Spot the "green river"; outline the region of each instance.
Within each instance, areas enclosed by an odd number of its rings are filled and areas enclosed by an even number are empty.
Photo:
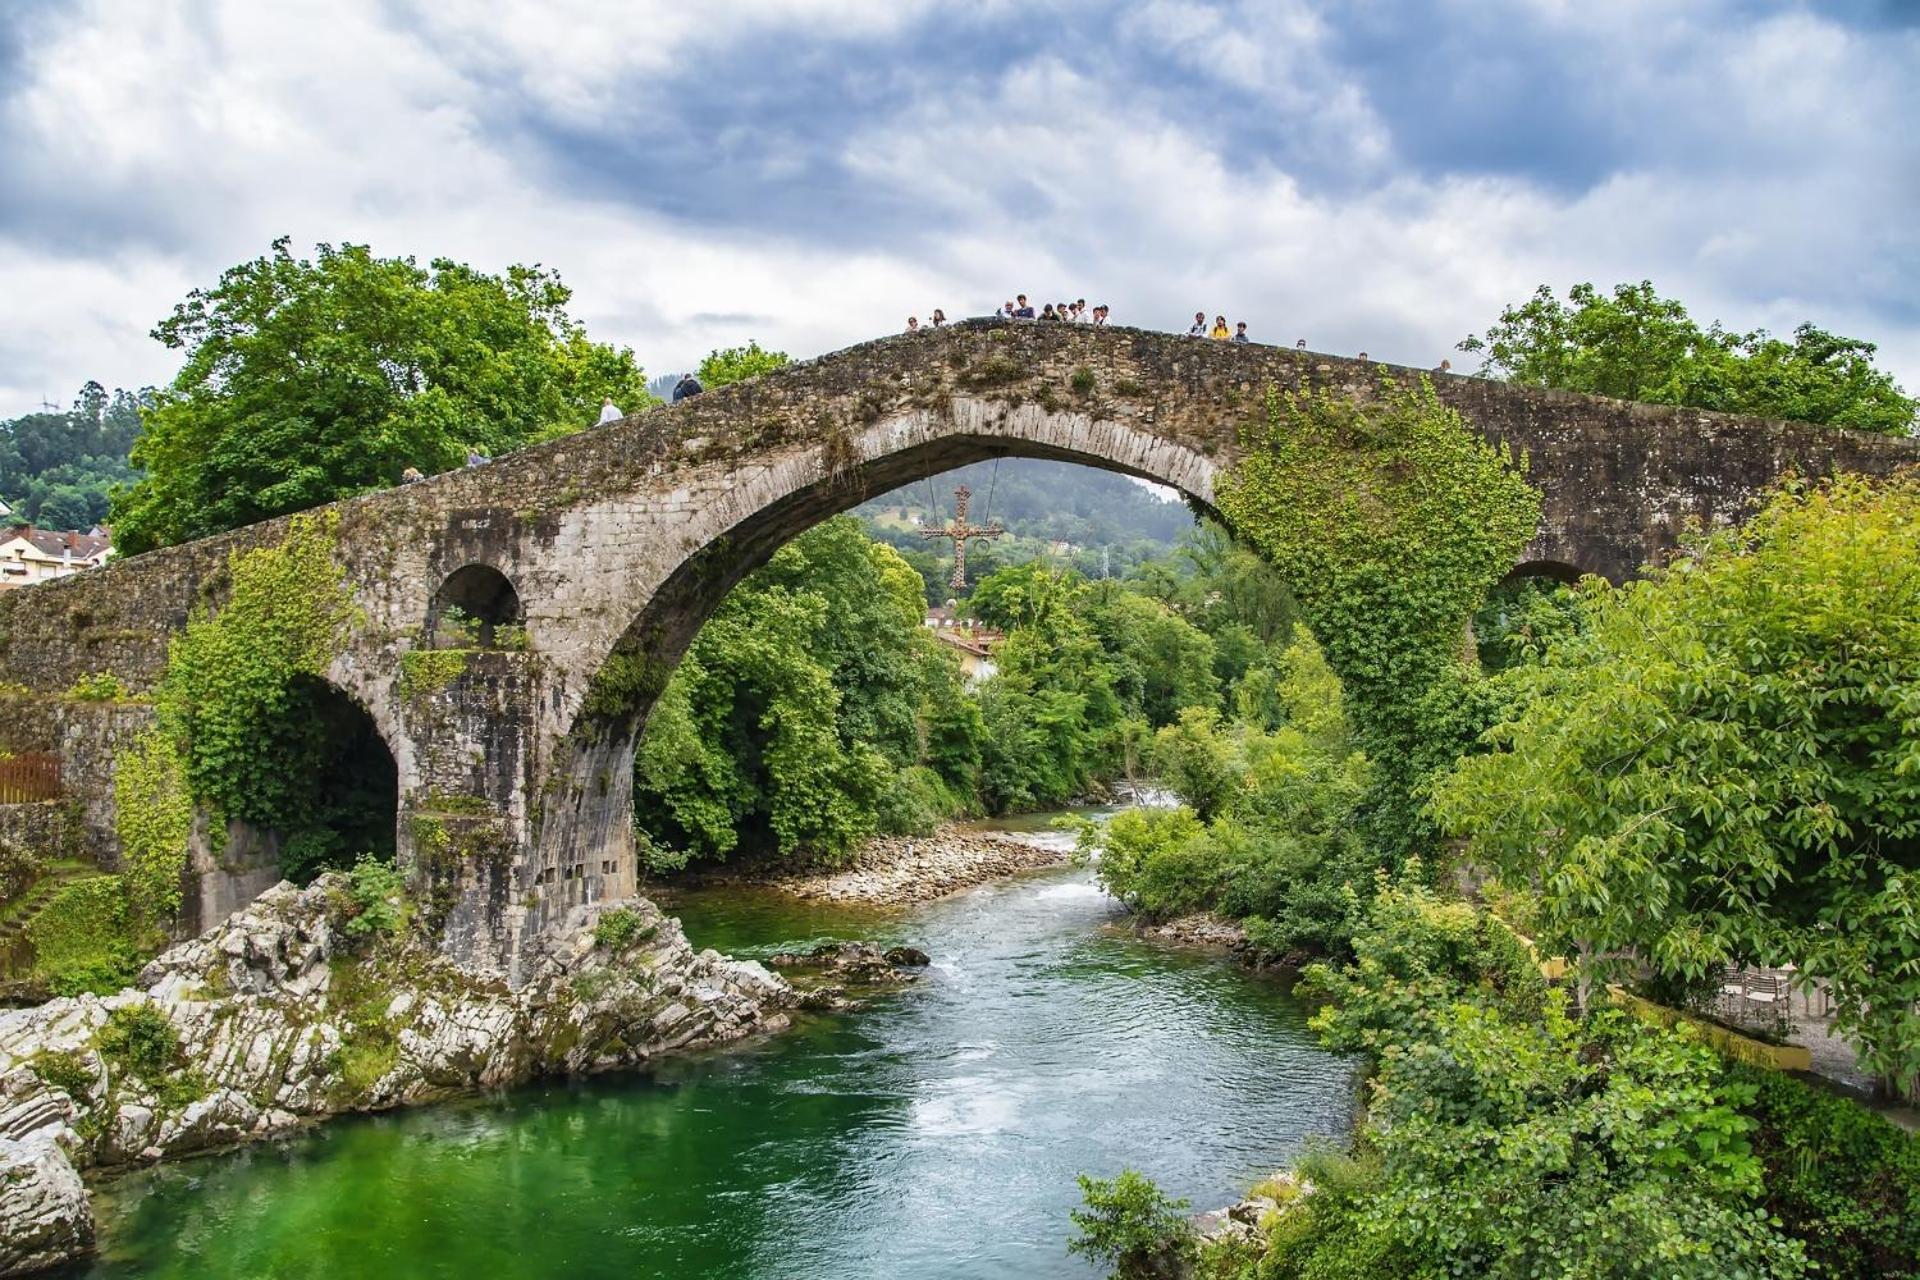
[[[693,942],[753,957],[831,937],[911,942],[935,958],[923,982],[846,1015],[806,1017],[792,1032],[755,1044],[662,1063],[652,1074],[540,1085],[431,1108],[336,1120],[292,1140],[132,1174],[100,1188],[102,1255],[75,1274],[87,1277],[279,1277],[620,1278],[1089,1277],[1097,1272],[1065,1253],[1076,1175],[1138,1167],[1201,1208],[1231,1202],[1253,1180],[1288,1161],[1311,1135],[1341,1136],[1348,1127],[1353,1089],[1350,1066],[1318,1048],[1283,986],[1212,958],[1166,952],[1108,927],[1120,914],[1084,869],[1058,869],[991,884],[906,913],[823,906],[742,890],[703,890],[675,900]],[[1054,838],[1044,817],[1011,823]]]

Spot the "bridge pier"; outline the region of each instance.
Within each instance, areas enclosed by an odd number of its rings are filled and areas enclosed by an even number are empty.
[[[554,933],[575,907],[630,895],[636,890],[636,853],[632,819],[632,767],[635,742],[631,732],[575,737],[549,749],[543,745],[541,703],[549,682],[538,655],[505,651],[426,651],[436,656],[404,663],[400,691],[404,740],[397,832],[399,858],[445,954],[469,969],[518,981],[526,951]]]
[[[537,771],[537,708],[542,681],[539,661],[533,654],[497,651],[427,650],[404,658],[397,687],[403,745],[396,758],[400,783],[395,847],[428,920],[443,938],[442,951],[478,971],[506,973],[518,934],[522,895],[515,870],[525,864],[532,841],[532,793]]]

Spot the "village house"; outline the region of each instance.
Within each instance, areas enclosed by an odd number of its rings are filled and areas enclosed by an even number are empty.
[[[30,525],[16,528],[0,529],[0,590],[7,590],[67,576],[103,564],[112,554],[111,538],[107,531],[98,526],[85,533],[36,529]]]
[[[944,606],[927,610],[923,624],[933,632],[936,639],[956,651],[959,657],[964,682],[970,687],[996,674],[997,668],[992,657],[993,650],[1004,637],[1003,633],[960,617],[953,601]]]

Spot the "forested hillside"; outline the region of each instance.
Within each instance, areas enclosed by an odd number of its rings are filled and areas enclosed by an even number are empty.
[[[109,394],[99,383],[90,381],[80,389],[70,409],[33,412],[0,422],[0,499],[13,509],[14,517],[51,529],[84,530],[105,519],[112,487],[132,482],[136,475],[127,458],[139,426],[140,396],[121,389]]]
[[[929,583],[929,601],[937,602],[954,593],[946,584],[952,568],[952,544],[920,534],[922,525],[948,525],[955,513],[955,489],[963,484],[973,490],[968,520],[978,525],[996,521],[1008,529],[1003,537],[969,544],[969,583],[976,582],[1002,566],[1048,557],[1093,579],[1124,576],[1145,561],[1166,553],[1193,525],[1193,515],[1185,503],[1145,487],[1122,475],[1071,463],[1038,459],[1009,458],[963,467],[875,498],[854,509],[872,535],[901,551]]]

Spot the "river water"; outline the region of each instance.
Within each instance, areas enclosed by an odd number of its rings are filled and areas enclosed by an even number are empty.
[[[1065,1253],[1076,1175],[1138,1168],[1201,1207],[1230,1202],[1252,1181],[1288,1161],[1311,1135],[1343,1136],[1351,1113],[1351,1066],[1315,1046],[1301,1010],[1279,985],[1216,959],[1153,949],[1110,927],[1120,913],[1084,869],[1058,869],[991,884],[907,913],[812,905],[736,888],[689,894],[675,902],[693,942],[752,956],[832,937],[911,942],[935,957],[923,982],[848,1014],[805,1018],[796,1030],[753,1045],[667,1062],[648,1075],[548,1084],[421,1110],[336,1120],[293,1140],[132,1174],[100,1189],[103,1255],[79,1274],[89,1277],[445,1277],[469,1280],[666,1277],[813,1280],[1092,1276],[1097,1272]],[[1043,818],[1014,823],[1053,840]]]

